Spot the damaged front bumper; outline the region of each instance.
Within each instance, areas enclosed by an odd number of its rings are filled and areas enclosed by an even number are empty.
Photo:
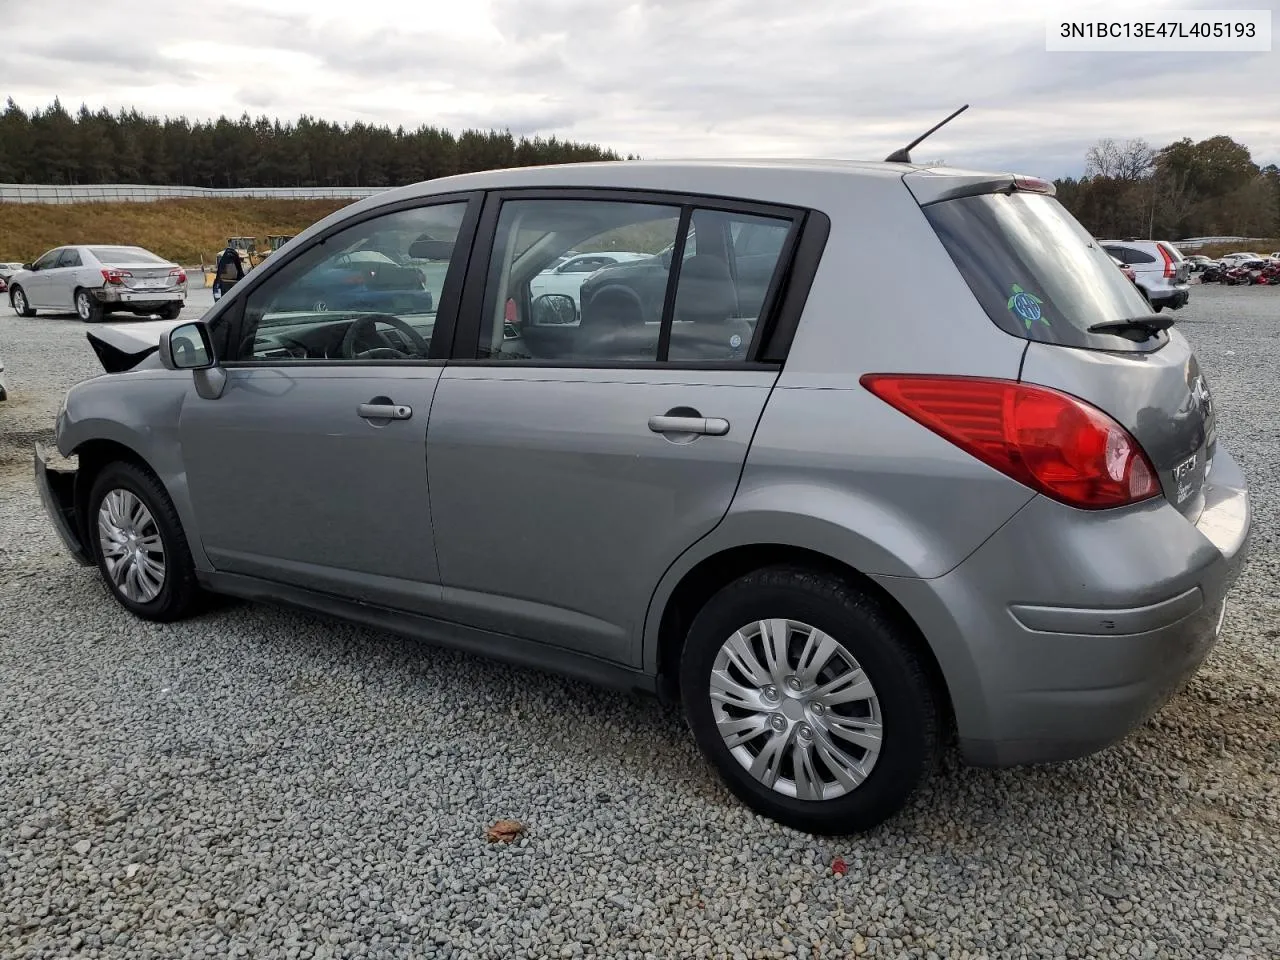
[[[34,465],[36,484],[43,504],[53,524],[69,553],[76,561],[85,566],[92,566],[95,562],[80,534],[75,512],[75,487],[77,470],[73,469],[61,469],[50,466],[46,454],[38,443],[34,449]]]

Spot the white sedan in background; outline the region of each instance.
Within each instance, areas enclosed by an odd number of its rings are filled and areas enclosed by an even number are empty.
[[[110,312],[125,311],[144,316],[158,314],[165,319],[177,319],[187,297],[187,276],[182,268],[140,247],[119,245],[77,245],[54,248],[10,277],[7,285],[9,301],[15,312],[24,317],[34,316],[39,309],[61,312],[74,312],[85,322],[97,322]]]
[[[571,297],[579,311],[581,307],[579,297],[580,288],[587,278],[600,269],[620,263],[652,258],[651,254],[621,251],[608,251],[593,253],[582,253],[571,256],[536,275],[530,282],[530,293],[534,297],[550,294],[559,294]]]

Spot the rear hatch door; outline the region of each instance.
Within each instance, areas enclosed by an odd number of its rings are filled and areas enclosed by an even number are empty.
[[[1211,466],[1215,437],[1212,398],[1191,346],[1179,332],[1142,330],[1141,321],[1156,318],[1140,294],[1091,235],[1045,190],[1020,190],[1012,179],[990,192],[945,196],[921,207],[975,296],[997,327],[1028,342],[1020,377],[1025,381],[1062,390],[1083,399],[1111,416],[1133,435],[1157,469],[1167,500],[1194,522],[1203,506],[1203,485]],[[1140,325],[1128,329],[1099,331],[1097,325],[1138,318]]]

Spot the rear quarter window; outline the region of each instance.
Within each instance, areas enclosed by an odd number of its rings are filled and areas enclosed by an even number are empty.
[[[1005,332],[1024,339],[1073,347],[1147,353],[1168,341],[1165,333],[1139,343],[1117,335],[1088,332],[1091,325],[1151,314],[1150,309],[1131,281],[1113,263],[1107,251],[1051,196],[1026,193],[1002,193],[963,197],[925,205],[924,212],[965,281],[991,320]]]

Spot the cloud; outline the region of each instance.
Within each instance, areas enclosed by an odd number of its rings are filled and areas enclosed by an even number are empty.
[[[800,155],[880,158],[967,101],[974,108],[925,142],[916,155],[968,166],[1011,168],[1049,175],[1079,173],[1087,147],[1100,137],[1143,137],[1158,146],[1178,138],[1227,134],[1249,146],[1260,163],[1280,161],[1280,89],[1275,85],[1277,54],[1150,54],[1046,53],[1043,45],[1047,4],[978,0],[957,4],[936,0],[790,0],[470,0],[385,0],[359,8],[316,0],[223,0],[217,11],[178,18],[145,0],[116,0],[109,11],[92,0],[79,0],[51,40],[46,18],[30,8],[8,18],[0,85],[29,109],[53,99],[206,117],[268,111],[287,120],[304,113],[333,120],[509,129],[516,135],[552,135],[587,140],[651,157]],[[1119,17],[1124,9],[1098,0],[1076,0],[1082,17],[1095,10]],[[1152,2],[1143,11],[1176,6]]]

